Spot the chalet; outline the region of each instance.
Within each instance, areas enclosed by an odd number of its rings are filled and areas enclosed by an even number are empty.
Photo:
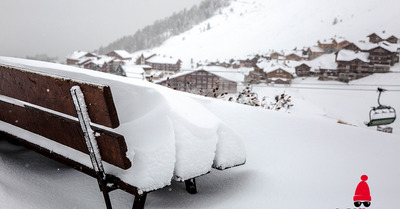
[[[139,65],[146,65],[146,60],[147,60],[157,55],[155,54],[144,54],[142,53],[136,60],[136,64]]]
[[[338,76],[339,80],[344,82],[348,82],[352,80],[364,77],[372,73],[373,73],[373,68],[370,67],[369,53],[363,52],[356,52],[348,50],[342,50],[338,52],[337,51],[336,61],[338,65]]]
[[[226,60],[222,61],[215,61],[207,63],[206,66],[218,66],[227,68],[231,67],[231,62],[232,64],[233,60],[232,61]]]
[[[369,50],[369,54],[370,54],[369,58],[371,62],[371,64],[378,64],[389,65],[393,66],[394,64],[399,62],[399,55],[397,47],[394,47],[390,45],[384,44],[384,42],[381,42],[375,47]]]
[[[294,78],[293,74],[289,72],[288,68],[279,67],[276,69],[266,73],[266,75],[267,83],[284,84],[290,84],[292,79]]]
[[[249,72],[249,74],[245,76],[244,81],[245,83],[254,84],[258,84],[262,82],[266,82],[266,74],[263,70],[262,68],[261,68],[257,65],[255,65],[254,68],[254,70]]]
[[[247,67],[251,68],[255,66],[257,63],[260,57],[261,56],[256,55],[258,56],[251,57],[253,58],[248,58],[244,60],[243,60],[238,61],[240,62],[240,67]]]
[[[99,67],[101,67],[97,70],[104,72],[114,74],[121,74],[121,69],[118,68],[122,65],[123,65],[123,62],[121,60],[113,58],[107,58],[109,59],[105,59],[101,66],[100,64]]]
[[[329,40],[318,41],[318,47],[319,47],[326,53],[331,53],[336,51],[337,43],[335,39],[327,39]]]
[[[285,56],[281,53],[277,52],[274,52],[269,55],[270,59],[280,59],[278,58]]]
[[[311,67],[310,71],[312,76],[313,75],[317,75],[319,76],[319,80],[337,80],[338,73],[337,68],[337,64],[335,60],[336,58],[336,57],[335,53],[327,54],[322,55],[315,59],[308,61],[304,63]]]
[[[287,55],[285,55],[285,60],[290,60],[299,61],[303,59],[301,52],[300,54],[298,53],[293,52]]]
[[[214,92],[212,91],[216,90],[215,94],[228,93],[237,93],[237,82],[218,75],[212,72],[202,69],[194,71],[177,74],[175,75],[157,82],[158,84],[172,88],[181,91],[187,92],[196,93],[208,96],[212,96]]]
[[[157,56],[152,56],[152,57],[146,60],[145,64],[151,66],[153,70],[163,71],[166,74],[174,74],[180,71],[181,69],[181,60],[172,58],[173,57],[169,57],[163,56],[165,57]]]
[[[371,47],[371,44],[368,44],[361,42],[357,43],[350,43],[342,49],[350,50],[356,52],[368,52]]]
[[[369,42],[374,43],[378,43],[384,40],[384,39],[380,37],[380,36],[375,33],[373,33],[367,36],[369,38]]]
[[[352,42],[350,42],[344,38],[342,37],[337,37],[339,38],[334,38],[334,39],[336,43],[336,50],[338,50],[342,49],[351,43]]]
[[[79,51],[74,51],[73,53],[68,56],[66,61],[67,65],[78,65],[78,64],[81,60],[81,59],[93,57],[96,58],[97,56],[96,54],[83,51],[77,50]]]
[[[295,67],[295,71],[297,76],[300,77],[310,76],[311,74],[311,66],[308,65],[304,63],[302,63],[302,64]]]
[[[117,58],[115,59],[124,60],[122,61],[126,60],[130,60],[132,59],[132,55],[126,51],[124,50],[116,50],[112,51],[106,54],[107,56]]]
[[[309,47],[307,50],[308,59],[311,60],[324,54],[326,52],[323,49],[317,46],[312,46],[314,47]]]
[[[399,39],[396,36],[392,35],[386,35],[385,32],[381,32],[383,33],[373,33],[367,36],[369,38],[369,42],[374,43],[378,43],[384,41],[386,41],[393,44],[397,44]]]
[[[140,79],[140,80],[144,80],[145,78],[145,72],[143,68],[141,66],[137,65],[121,65],[122,68],[124,72],[126,77]]]

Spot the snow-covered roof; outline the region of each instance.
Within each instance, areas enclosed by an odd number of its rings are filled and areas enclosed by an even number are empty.
[[[369,51],[371,49],[376,47],[377,45],[378,44],[363,41],[352,43],[356,46],[361,50],[364,51]]]
[[[287,50],[289,51],[284,51],[284,54],[285,56],[294,55],[301,57],[303,57],[306,55],[303,55],[303,51],[301,50]]]
[[[308,50],[310,50],[312,52],[318,53],[322,53],[325,51],[323,49],[317,46],[311,46],[313,47],[309,47]]]
[[[108,63],[116,59],[114,57],[110,57],[105,55],[100,55],[98,59],[94,60],[92,60],[93,63],[100,66],[105,65],[103,64]]]
[[[186,71],[175,74],[171,76],[169,76],[169,79],[171,79],[179,77],[196,72],[200,70],[203,70],[222,78],[226,79],[227,80],[235,82],[240,83],[244,81],[244,77],[253,69],[251,68],[242,68],[236,69],[228,68],[217,66],[202,66],[193,71]],[[159,80],[155,83],[159,83],[164,81],[168,78],[164,78]]]
[[[342,36],[333,38],[336,42],[336,43],[340,43],[345,41],[349,41],[344,37],[340,37]]]
[[[321,41],[317,41],[321,44],[333,44],[334,39],[330,38],[331,39],[325,39]]]
[[[150,58],[145,61],[152,63],[167,64],[178,64],[176,63],[180,60],[175,58],[164,56],[154,56]]]
[[[311,67],[311,71],[317,71],[320,69],[337,69],[337,64],[335,60],[336,56],[334,53],[330,53],[332,54],[325,54],[318,57],[312,60],[308,61],[304,61],[303,63]]]
[[[139,66],[133,65],[122,65],[123,70],[127,73],[143,74],[144,72],[143,68]]]
[[[369,35],[366,37],[369,37],[374,34],[378,36],[383,39],[386,39],[391,37],[392,36],[397,37],[395,38],[399,38],[394,35],[389,33],[388,33],[384,31],[380,31],[382,32],[376,32]]]
[[[294,61],[285,61],[271,60],[267,60],[263,59],[258,63],[256,65],[265,72],[268,73],[278,69],[281,69],[286,71],[289,73],[295,73],[295,66],[298,66],[300,62]]]
[[[355,52],[351,50],[340,50],[338,53],[337,57],[337,61],[351,61],[357,59],[358,59],[364,62],[370,62],[369,58],[368,60],[369,54],[370,53],[360,52]]]
[[[202,69],[206,71],[216,75],[225,79],[239,83],[244,82],[244,77],[252,70],[254,69],[250,68],[241,68],[237,69],[227,68],[219,66],[204,66],[197,69]]]
[[[78,58],[79,62],[76,64],[80,65],[85,64],[83,63],[94,61],[98,59],[95,57],[84,57],[79,59]]]
[[[85,51],[76,50],[78,51],[75,51],[71,54],[67,56],[67,59],[78,60],[87,54],[89,53]]]
[[[143,77],[145,73],[142,67],[135,65],[122,65],[122,67],[125,72],[127,77],[141,79],[143,79]]]
[[[391,52],[396,52],[400,49],[400,45],[398,44],[393,44],[386,41],[382,41],[384,42],[379,42],[377,45]],[[375,48],[374,46],[373,48]]]
[[[120,57],[124,59],[131,58],[132,58],[132,55],[125,50],[115,50],[112,52],[114,52],[120,56]]]

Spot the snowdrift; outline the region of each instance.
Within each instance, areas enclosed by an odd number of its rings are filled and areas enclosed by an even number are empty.
[[[216,116],[190,97],[181,93],[143,81],[63,65],[6,57],[0,57],[0,64],[11,66],[37,72],[42,72],[85,82],[102,84],[110,86],[121,125],[114,131],[124,136],[128,147],[127,156],[133,164],[128,170],[123,170],[109,164],[105,163],[105,171],[118,177],[145,192],[155,190],[170,184],[172,179],[181,181],[199,176],[208,173],[212,167],[223,169],[243,164],[247,161],[243,143],[238,135],[227,126]],[[1,121],[0,128],[18,136],[22,137],[83,164],[90,166],[90,161],[88,156],[32,133],[23,130]]]

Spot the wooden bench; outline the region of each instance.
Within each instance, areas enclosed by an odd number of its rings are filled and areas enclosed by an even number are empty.
[[[91,160],[92,167],[84,165],[51,150],[33,143],[28,139],[21,138],[5,130],[0,130],[0,138],[5,138],[15,144],[21,145],[93,177],[97,179],[100,189],[103,194],[107,209],[113,208],[108,193],[116,189],[121,189],[135,196],[133,208],[144,208],[147,194],[135,187],[126,183],[117,177],[104,172],[102,160],[122,169],[129,169],[133,163],[126,157],[127,147],[124,136],[99,127],[103,126],[113,129],[119,126],[119,122],[110,87],[106,85],[87,83],[60,77],[48,74],[40,73],[8,66],[0,66],[0,95],[8,99],[0,99],[0,120],[81,152],[88,154]],[[186,187],[189,193],[196,193],[196,187],[194,179],[186,180]],[[18,104],[10,101],[16,100]],[[94,126],[89,123],[95,124],[99,124]]]

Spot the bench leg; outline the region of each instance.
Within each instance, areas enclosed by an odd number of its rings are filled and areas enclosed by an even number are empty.
[[[104,199],[106,206],[107,209],[112,209],[112,206],[108,191],[102,191]]]
[[[147,195],[147,193],[143,193],[142,195],[135,196],[135,197],[132,209],[144,209],[146,199]]]
[[[197,189],[196,185],[195,178],[190,179],[186,180],[185,179],[185,184],[187,192],[191,194],[195,194],[197,193]]]

